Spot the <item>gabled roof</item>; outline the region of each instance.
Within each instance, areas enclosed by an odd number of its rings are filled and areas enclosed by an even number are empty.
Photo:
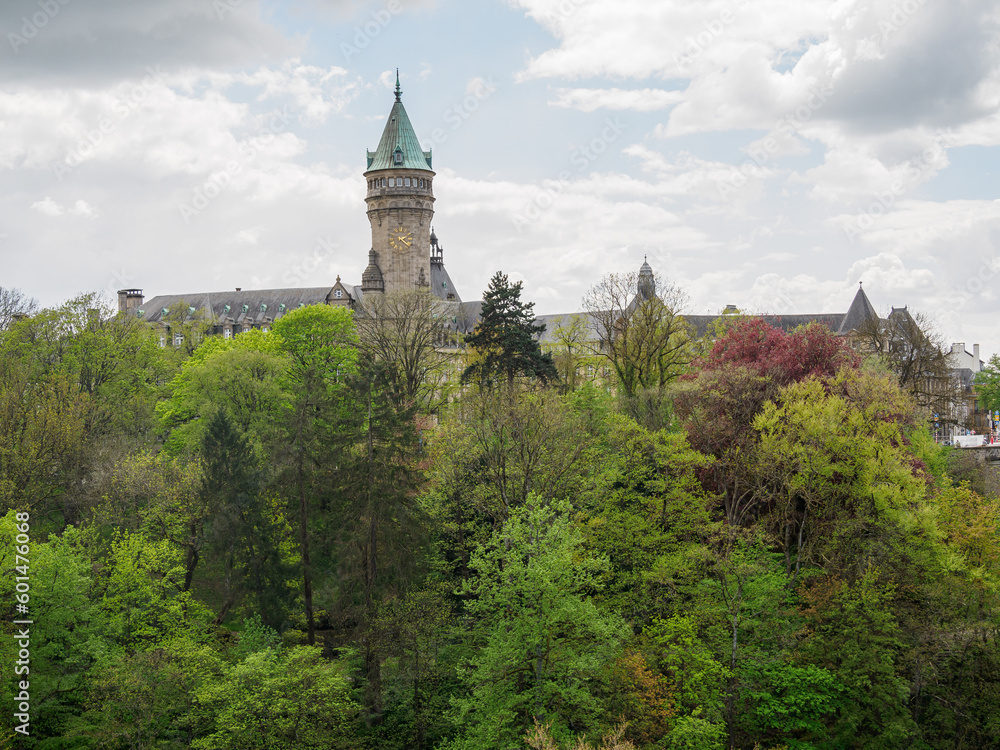
[[[397,73],[396,100],[391,110],[378,146],[375,152],[367,151],[367,171],[390,169],[408,169],[431,170],[431,151],[423,152],[400,98],[401,94]],[[394,155],[398,150],[402,155],[402,162],[397,164]]]
[[[859,284],[859,288],[849,309],[836,332],[840,335],[844,335],[853,330],[861,330],[865,324],[871,321],[878,321],[880,318]]]

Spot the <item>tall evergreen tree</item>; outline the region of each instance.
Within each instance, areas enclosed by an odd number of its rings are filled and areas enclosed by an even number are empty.
[[[238,429],[223,410],[218,410],[211,420],[203,440],[202,453],[204,464],[203,495],[215,508],[210,536],[213,555],[221,560],[225,578],[229,580],[229,591],[217,617],[219,623],[242,595],[249,594],[263,621],[272,626],[281,625],[289,594],[286,583],[289,571],[281,558],[280,548],[283,522],[268,502],[263,489],[263,470],[250,442]]]
[[[545,330],[544,324],[535,324],[533,312],[534,303],[521,302],[522,282],[511,284],[506,274],[498,271],[493,277],[484,296],[481,314],[481,321],[474,332],[465,337],[465,343],[474,348],[478,354],[478,359],[466,368],[462,376],[462,382],[478,381],[482,385],[492,385],[496,378],[504,376],[510,385],[518,375],[535,378],[544,383],[558,380],[558,372],[550,354],[542,352],[536,336]]]

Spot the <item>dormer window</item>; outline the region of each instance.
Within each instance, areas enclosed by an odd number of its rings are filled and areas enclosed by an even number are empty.
[[[403,155],[401,150],[397,149],[394,154],[394,164],[398,165],[402,165],[403,161]]]
[[[267,308],[267,305],[263,303],[262,303],[260,307],[260,312],[262,313],[266,312]]]
[[[281,313],[285,312],[286,307],[284,303],[280,303],[278,308],[278,312]]]
[[[246,314],[247,313],[249,309],[249,305],[247,304],[243,304],[242,307],[242,313]]]

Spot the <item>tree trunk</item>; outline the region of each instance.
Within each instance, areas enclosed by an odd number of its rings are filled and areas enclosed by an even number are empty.
[[[307,641],[309,645],[315,645],[315,627],[312,594],[311,569],[308,529],[308,508],[304,469],[304,450],[300,447],[298,458],[298,480],[300,527],[300,543],[303,571],[303,576],[305,611],[307,623]]]

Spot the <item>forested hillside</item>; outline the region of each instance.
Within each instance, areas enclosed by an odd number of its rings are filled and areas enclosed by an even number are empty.
[[[788,334],[742,317],[687,346],[683,367],[673,321],[669,383],[622,394],[613,380],[569,383],[513,329],[479,337],[463,354],[441,354],[437,314],[418,299],[368,319],[329,306],[301,307],[276,321],[271,332],[253,331],[228,339],[187,334],[182,347],[163,346],[149,327],[86,296],[14,321],[0,331],[0,543],[3,620],[0,748],[442,750],[632,748],[985,748],[1000,736],[1000,504],[991,470],[961,461],[933,442],[913,404],[878,358],[862,358],[824,328],[810,327]],[[15,677],[17,619],[31,619],[30,675]],[[16,680],[30,680],[30,735],[16,730]],[[492,312],[531,328],[516,293]]]

